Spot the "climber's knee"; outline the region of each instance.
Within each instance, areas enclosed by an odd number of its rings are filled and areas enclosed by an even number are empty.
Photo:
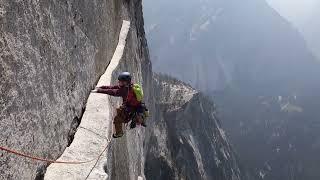
[[[121,107],[117,108],[117,113],[114,119],[114,123],[124,123],[126,118],[125,111],[125,109]]]

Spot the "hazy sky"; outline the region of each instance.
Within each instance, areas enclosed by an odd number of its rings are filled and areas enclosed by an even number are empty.
[[[279,12],[279,14],[285,18],[293,24],[304,36],[309,46],[319,58],[320,61],[320,40],[319,36],[320,30],[320,24],[318,19],[320,18],[320,0],[267,0],[271,6]]]
[[[274,8],[284,17],[295,24],[300,25],[302,24],[309,19],[316,10],[315,5],[320,2],[318,1],[320,0],[267,0],[273,8]]]

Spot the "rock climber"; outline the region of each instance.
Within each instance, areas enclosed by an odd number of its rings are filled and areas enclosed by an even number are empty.
[[[130,128],[135,128],[137,124],[146,127],[145,120],[147,116],[148,110],[145,105],[142,101],[143,96],[143,92],[141,86],[137,84],[132,84],[132,75],[128,72],[121,72],[118,77],[118,85],[112,86],[105,86],[97,87],[91,92],[107,94],[113,96],[122,97],[123,102],[121,106],[117,109],[117,113],[113,121],[115,129],[115,133],[113,134],[113,138],[118,138],[123,136],[124,134],[122,125],[131,121]]]

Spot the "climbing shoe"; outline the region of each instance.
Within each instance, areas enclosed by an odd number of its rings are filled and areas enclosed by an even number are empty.
[[[147,127],[146,122],[144,120],[141,124],[141,126],[146,127]]]
[[[124,134],[125,133],[120,133],[118,134],[113,134],[113,138],[119,138],[123,136]]]
[[[132,129],[136,127],[136,122],[134,121],[133,120],[130,124],[130,129]]]

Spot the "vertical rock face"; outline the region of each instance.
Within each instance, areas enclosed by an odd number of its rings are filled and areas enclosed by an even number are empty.
[[[118,74],[123,71],[128,71],[133,73],[133,81],[142,85],[144,92],[144,100],[150,111],[154,112],[154,100],[152,92],[153,87],[152,82],[152,66],[149,57],[149,53],[145,36],[142,9],[142,4],[141,0],[130,0],[129,3],[128,13],[129,15],[128,19],[131,23],[130,31],[128,35],[123,57],[117,69],[113,73],[112,79],[114,83],[116,83]],[[132,130],[128,130],[126,126],[125,136],[111,142],[111,150],[108,155],[107,166],[107,172],[111,180],[118,180],[129,179],[134,180],[142,178],[145,179],[144,172],[144,168],[145,156],[144,152],[145,144],[145,131],[143,127],[138,127]],[[112,98],[111,103],[116,107],[120,105],[121,101]],[[153,115],[148,121],[152,122],[154,117]],[[149,127],[148,130],[153,131]]]
[[[147,178],[156,180],[167,179],[196,179],[239,180],[243,178],[240,168],[232,148],[227,140],[224,132],[221,128],[220,123],[215,114],[215,108],[213,103],[200,93],[196,91],[188,85],[167,76],[154,75],[154,93],[157,98],[156,113],[157,120],[153,123],[153,128],[148,145],[145,173]]]
[[[12,1],[6,0],[0,2],[0,119],[1,145],[51,159],[57,158],[68,144],[71,126],[76,125],[80,120],[90,90],[108,65],[117,44],[119,32],[123,18],[131,21],[132,25],[123,61],[119,71],[124,69],[132,71],[137,79],[143,83],[145,88],[150,86],[151,69],[144,36],[141,0],[125,1],[126,0],[66,1]],[[2,152],[1,151],[0,168],[1,179],[35,179],[37,167],[42,164]]]
[[[116,83],[117,74],[121,71],[132,71],[134,81],[142,84],[145,94],[145,100],[152,114],[146,134],[142,127],[126,131],[126,135],[119,139],[108,141],[110,149],[102,156],[106,162],[104,169],[111,180],[135,179],[198,179],[241,180],[241,174],[237,161],[216,117],[213,104],[189,86],[167,77],[157,76],[153,78],[144,30],[141,0],[134,0],[56,1],[12,1],[6,0],[0,2],[0,111],[0,119],[1,145],[10,148],[49,159],[56,159],[67,152],[76,157],[66,156],[68,160],[83,160],[90,159],[97,143],[104,143],[111,134],[111,120],[115,115],[114,110],[121,102],[116,98],[109,98],[105,95],[95,103],[108,103],[109,109],[103,110],[91,108],[95,102],[89,101],[85,111],[87,98],[91,89],[108,66],[117,44],[122,20],[130,21],[131,26],[127,36],[122,58],[112,73],[112,83]],[[0,168],[0,179],[28,179],[41,178],[45,164],[19,157],[1,151]],[[96,166],[86,163],[87,169],[81,171],[84,166],[75,166],[65,169],[55,164],[49,166],[45,179],[82,179],[84,174],[92,169],[91,179],[106,178],[102,168],[101,160]],[[87,142],[95,144],[82,154],[73,149],[75,142],[81,142],[76,145],[83,145]],[[83,120],[90,120],[81,123],[73,141],[72,137],[82,117],[82,112],[96,111],[96,116],[88,116],[85,112]],[[97,121],[98,117],[107,115],[109,119],[98,130]],[[71,173],[82,171],[76,177]],[[155,101],[159,102],[156,106]]]

